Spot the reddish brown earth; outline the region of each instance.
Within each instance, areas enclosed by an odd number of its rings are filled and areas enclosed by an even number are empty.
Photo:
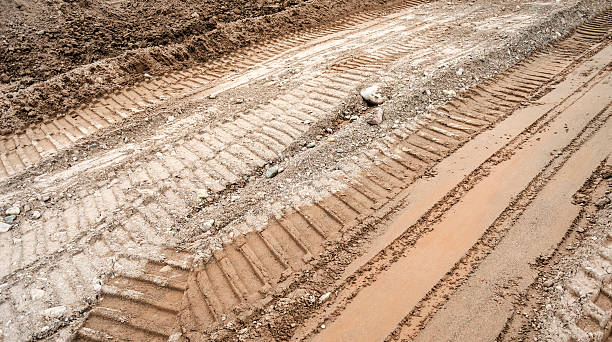
[[[6,50],[8,81],[2,84],[4,134],[0,139],[0,209],[5,213],[0,232],[0,341],[155,341],[606,341],[612,330],[611,176],[612,106],[612,8],[607,0],[428,1],[411,0],[392,2],[215,3],[102,1],[4,3],[2,29],[32,53]],[[380,85],[381,104],[366,103],[359,92],[373,84]]]

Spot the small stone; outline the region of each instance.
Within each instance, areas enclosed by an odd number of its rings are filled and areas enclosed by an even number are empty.
[[[323,329],[327,328],[326,327],[325,323],[324,325],[323,323],[320,327]]]
[[[6,211],[6,215],[19,215],[21,211],[19,207],[20,206],[15,206],[8,208]]]
[[[241,104],[245,101],[241,98],[239,98],[235,100],[235,104]]]
[[[198,12],[193,12],[191,15],[192,18],[199,18],[199,16]]]
[[[337,140],[333,137],[329,137],[328,140],[330,142],[334,142]]]
[[[9,223],[9,224],[14,222],[16,218],[16,215],[8,215],[10,216],[6,216],[4,220],[6,222],[4,223]]]
[[[198,198],[203,199],[205,199],[209,197],[208,191],[205,189],[199,189],[197,192],[197,194]]]
[[[457,75],[459,76],[463,75],[464,71],[462,68],[459,68],[456,72]]]
[[[45,202],[46,202],[50,201],[50,197],[49,195],[45,195],[42,197],[42,201]]]
[[[144,73],[144,77],[148,78],[152,78],[153,76],[147,73]]]
[[[360,91],[360,94],[362,97],[368,104],[373,105],[378,105],[382,104],[385,100],[385,99],[380,93],[380,86],[378,85],[375,85],[368,87]]]
[[[209,99],[216,99],[217,95],[217,94],[214,93],[209,95]]]
[[[172,267],[168,265],[167,265],[163,267],[159,270],[159,271],[163,273],[166,273],[172,271]]]
[[[12,227],[12,225],[2,222],[0,222],[0,233],[4,233],[9,231]]]
[[[552,279],[547,279],[549,280],[546,280],[543,284],[544,287],[551,287],[554,283]]]
[[[102,287],[101,281],[97,279],[95,280],[94,281],[93,287],[94,291],[98,292],[101,291]]]
[[[360,118],[356,115],[351,115],[349,119],[351,122],[354,121],[358,120]]]
[[[271,167],[266,170],[266,175],[265,173],[266,178],[272,178],[276,176],[278,174],[279,170],[278,166],[274,166],[272,167]]]
[[[309,143],[308,143],[306,147],[309,148],[314,148],[315,146],[315,142],[311,142]]]
[[[175,332],[177,333],[173,333],[168,339],[168,342],[178,342],[182,336],[182,333],[180,332]]]
[[[171,115],[169,117],[168,115],[167,122],[169,123],[174,121],[175,119],[175,117]]]
[[[606,196],[602,196],[602,197],[598,199],[595,203],[595,205],[596,207],[601,209],[602,208],[609,204],[612,201]]]
[[[320,296],[319,301],[320,304],[324,302],[330,297],[331,293],[332,292],[328,292]]]
[[[366,122],[370,125],[379,125],[382,123],[383,119],[383,112],[381,108],[378,108],[370,114],[366,120]]]
[[[428,97],[429,96],[431,95],[431,91],[429,89],[425,89],[425,93]]]
[[[200,227],[200,228],[203,232],[207,232],[208,231],[212,228],[215,222],[215,220],[214,219],[210,219],[205,221],[204,221]]]
[[[57,306],[42,311],[41,314],[46,317],[51,318],[58,318],[62,316],[66,311],[66,307],[64,306]]]
[[[443,93],[448,96],[451,97],[452,97],[456,96],[456,92],[455,91],[451,89],[452,90],[443,90]]]
[[[46,293],[44,290],[38,289],[31,289],[30,293],[31,295],[32,300],[38,300],[44,297]]]
[[[344,153],[344,150],[340,148],[338,148],[337,150],[336,148],[336,153]]]
[[[281,173],[285,170],[284,167],[279,167],[278,169],[278,173]]]

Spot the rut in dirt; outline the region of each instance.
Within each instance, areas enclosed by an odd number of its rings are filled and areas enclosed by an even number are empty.
[[[159,272],[163,264],[150,264],[148,272],[132,278],[120,277],[112,283],[113,289],[103,288],[102,299],[91,312],[78,334],[83,339],[99,339],[111,337],[136,336],[152,340],[166,340],[182,326],[182,331],[197,337],[204,331],[214,331],[231,322],[247,321],[258,310],[270,305],[278,295],[286,294],[297,280],[295,276],[302,268],[317,264],[319,254],[324,251],[326,242],[333,241],[370,219],[382,214],[380,210],[429,169],[475,135],[508,116],[524,102],[538,98],[553,79],[572,68],[585,52],[597,45],[609,30],[612,20],[609,12],[576,29],[575,35],[544,52],[539,53],[498,76],[475,87],[421,120],[417,130],[398,135],[391,141],[386,141],[385,151],[363,155],[374,164],[364,173],[348,182],[345,189],[311,206],[297,208],[271,223],[259,232],[253,232],[237,238],[215,254],[209,262],[187,272],[166,268],[170,273]],[[181,297],[176,291],[185,288]],[[176,285],[166,287],[176,279]]]

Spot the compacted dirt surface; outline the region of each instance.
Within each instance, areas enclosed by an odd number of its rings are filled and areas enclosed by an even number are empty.
[[[0,341],[606,341],[612,332],[612,5],[604,0],[343,1],[230,2],[228,1],[6,1],[0,4],[0,208],[5,213],[0,228]]]

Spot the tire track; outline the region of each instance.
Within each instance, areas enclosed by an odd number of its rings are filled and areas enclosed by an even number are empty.
[[[276,65],[289,55],[295,55],[315,44],[319,44],[356,32],[355,26],[365,29],[371,29],[378,25],[384,24],[397,18],[397,14],[381,19],[377,19],[386,13],[402,11],[426,2],[426,0],[412,0],[397,4],[383,10],[349,16],[330,28],[316,29],[291,36],[277,39],[240,50],[220,59],[184,70],[158,77],[152,77],[148,80],[97,99],[88,104],[84,104],[73,113],[69,113],[47,122],[29,127],[22,133],[0,138],[0,179],[15,175],[29,167],[52,155],[69,148],[79,140],[100,130],[117,125],[134,114],[173,98],[181,98],[207,92],[211,94],[221,92],[240,85],[253,75],[259,78],[276,72],[280,69]],[[253,68],[257,70],[248,72]]]
[[[549,53],[539,55],[498,76],[493,80],[464,94],[439,110],[420,119],[413,131],[398,131],[393,139],[384,141],[376,150],[361,156],[373,166],[344,189],[311,206],[296,208],[258,232],[250,232],[225,245],[223,249],[215,253],[209,262],[194,269],[189,275],[180,320],[185,330],[195,332],[222,326],[234,320],[244,320],[258,310],[274,300],[274,296],[287,290],[295,281],[295,273],[314,261],[327,241],[333,241],[346,231],[350,231],[366,218],[376,214],[376,210],[385,204],[427,169],[477,133],[508,115],[522,102],[528,100],[557,75],[563,72],[584,53],[585,44],[577,42],[584,36],[577,32],[573,37],[557,46]],[[92,323],[87,328],[103,334],[113,335],[113,327]],[[116,309],[129,315],[132,309],[127,305]]]

